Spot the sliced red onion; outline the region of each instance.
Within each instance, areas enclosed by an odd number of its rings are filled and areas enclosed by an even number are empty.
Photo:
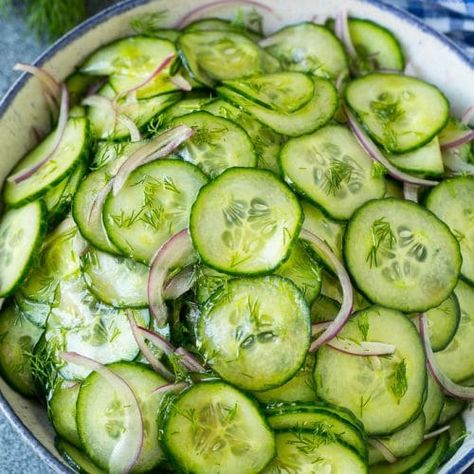
[[[386,445],[381,441],[376,439],[370,438],[369,437],[368,442],[369,444],[380,452],[387,462],[392,463],[390,464],[394,463],[398,460],[397,459]]]
[[[159,348],[164,354],[168,356],[174,354],[175,348],[170,342],[160,335],[150,330],[140,326],[138,326],[138,330],[142,335],[146,339],[147,339]]]
[[[468,387],[456,384],[445,375],[442,372],[438,366],[430,343],[427,322],[427,318],[425,312],[420,315],[419,330],[424,345],[426,354],[428,367],[433,377],[448,395],[457,398],[469,400],[474,400],[474,387]]]
[[[177,275],[170,279],[166,282],[163,291],[163,296],[165,300],[170,300],[177,299],[188,291],[192,288],[196,280],[196,272],[194,266],[190,265],[182,270]]]
[[[464,132],[462,132],[455,138],[445,142],[440,142],[441,149],[445,150],[448,149],[458,147],[466,143],[468,143],[474,140],[474,129],[471,129]]]
[[[18,184],[30,178],[52,158],[59,147],[64,136],[68,118],[69,106],[69,95],[66,86],[62,84],[61,89],[61,93],[60,112],[52,146],[50,150],[43,159],[29,168],[20,171],[8,177],[8,181]]]
[[[341,94],[344,83],[344,82],[347,76],[347,72],[346,71],[342,71],[338,76],[336,80],[336,84],[335,85],[337,90],[338,90]]]
[[[182,75],[178,74],[170,77],[171,82],[180,90],[188,92],[192,90],[192,86],[189,81],[185,79]]]
[[[358,56],[350,35],[348,20],[347,9],[341,9],[337,14],[335,18],[335,31],[336,35],[341,41],[345,47],[350,57],[355,58]]]
[[[130,136],[131,142],[137,142],[141,140],[142,139],[141,134],[137,126],[133,120],[127,116],[122,114],[118,115],[118,121],[128,129]]]
[[[412,201],[416,203],[418,202],[418,189],[419,189],[418,185],[412,184],[413,183],[404,182],[403,185],[403,189],[404,199]]]
[[[311,327],[312,335],[313,336],[315,336],[328,328],[331,323],[331,321],[322,321],[324,322],[320,322],[312,324],[312,329]]]
[[[144,87],[154,80],[162,71],[172,63],[176,56],[173,52],[164,58],[164,59],[148,77],[143,81],[137,85],[127,90],[120,92],[116,97],[114,101],[116,102],[123,97],[128,95]]]
[[[416,76],[417,75],[413,65],[411,62],[407,62],[404,69],[404,74],[410,76]],[[396,72],[399,73],[399,71]]]
[[[89,224],[93,222],[97,222],[101,217],[102,212],[105,201],[110,191],[111,191],[113,182],[111,180],[103,187],[97,195],[92,204],[89,211],[87,223]]]
[[[326,243],[318,237],[309,231],[303,228],[300,233],[300,239],[304,240],[311,244],[316,253],[321,254],[328,263],[329,261],[339,279],[342,291],[342,303],[339,312],[335,318],[326,329],[310,346],[310,352],[313,352],[333,338],[336,337],[347,321],[351,314],[353,303],[353,291],[350,279],[345,268],[334,254]]]
[[[180,29],[184,27],[188,24],[193,21],[197,18],[203,13],[209,10],[223,6],[239,5],[248,6],[252,6],[266,11],[273,14],[273,10],[265,4],[258,1],[252,0],[216,0],[200,6],[192,10],[184,16],[176,23],[175,28]]]
[[[66,361],[89,369],[96,372],[108,382],[112,386],[115,391],[119,393],[124,400],[129,415],[126,419],[126,427],[123,434],[115,446],[110,456],[108,468],[110,472],[117,473],[129,473],[136,464],[142,451],[144,440],[144,427],[142,414],[138,400],[134,392],[128,383],[120,376],[104,365],[94,360],[74,352],[62,352],[58,356]]]
[[[463,114],[461,119],[461,123],[464,125],[469,125],[469,124],[471,120],[474,116],[474,105],[469,107],[468,107]]]
[[[94,94],[86,97],[82,100],[82,105],[91,107],[100,108],[108,110],[108,114],[110,117],[114,130],[115,128],[118,117],[118,110],[115,103],[107,97],[99,95]]]
[[[16,71],[20,71],[29,73],[36,77],[40,81],[44,88],[48,96],[52,99],[57,102],[62,93],[62,87],[60,83],[48,72],[46,70],[36,66],[20,63],[18,63],[12,68]]]
[[[348,339],[344,339],[336,337],[325,344],[338,351],[348,354],[358,356],[379,356],[390,355],[394,353],[396,349],[395,345],[385,343],[375,342],[363,341],[358,344]]]
[[[179,383],[172,383],[160,386],[152,391],[153,394],[162,393],[179,392],[183,390],[189,386],[189,384],[185,382],[181,382]]]
[[[361,127],[350,110],[346,107],[345,109],[349,125],[359,143],[369,156],[375,161],[383,165],[391,176],[397,180],[423,186],[434,186],[438,184],[438,182],[419,178],[405,173],[399,170],[387,160],[374,143]]]
[[[196,256],[190,235],[188,229],[184,229],[173,236],[160,247],[154,256],[151,261],[147,288],[150,311],[155,318],[159,326],[162,327],[166,324],[167,318],[167,309],[163,295],[163,289],[170,270],[179,265],[183,267],[195,263]]]
[[[39,144],[42,140],[42,135],[39,130],[35,127],[33,127],[35,126],[31,127],[31,135],[35,146]]]
[[[185,125],[179,125],[158,135],[148,142],[142,147],[137,150],[123,163],[114,177],[112,186],[114,197],[120,191],[130,174],[137,168],[147,163],[167,156],[185,141],[193,135],[193,129]]]
[[[174,353],[182,358],[182,362],[185,367],[192,372],[202,373],[206,373],[206,369],[200,363],[197,358],[188,351],[182,347],[179,347]]]
[[[153,369],[158,373],[168,380],[173,380],[174,376],[173,375],[156,356],[147,345],[142,332],[139,328],[134,318],[132,313],[128,310],[127,314],[133,335],[138,346],[143,355],[147,360],[150,364]]]
[[[446,425],[436,430],[429,433],[425,434],[423,439],[425,440],[430,439],[436,437],[441,434],[449,430],[450,429],[450,425]]]

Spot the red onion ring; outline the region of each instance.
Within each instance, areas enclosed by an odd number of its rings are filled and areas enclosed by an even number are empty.
[[[347,10],[342,8],[337,14],[335,18],[335,34],[341,41],[345,47],[350,57],[356,58],[358,55],[351,38],[350,33],[348,21]]]
[[[148,142],[142,147],[137,150],[122,164],[113,179],[112,188],[113,196],[117,195],[120,190],[123,186],[129,175],[137,168],[147,163],[167,156],[185,141],[193,135],[193,129],[185,125],[179,125],[158,135]]]
[[[172,383],[161,386],[157,388],[152,391],[153,394],[160,393],[178,392],[182,390],[183,390],[189,386],[189,384],[185,382],[181,382],[179,383]]]
[[[358,123],[351,111],[346,107],[345,109],[349,125],[359,143],[369,156],[375,161],[383,165],[391,176],[397,180],[423,186],[434,186],[440,183],[436,181],[422,179],[405,173],[399,170],[386,159],[374,143]]]
[[[368,442],[372,447],[376,449],[380,452],[387,462],[392,463],[390,464],[394,463],[398,460],[397,459],[386,445],[381,441],[377,439],[370,438],[369,437]]]
[[[201,373],[206,373],[206,369],[202,366],[196,357],[195,357],[188,351],[182,347],[179,347],[175,352],[175,354],[182,357],[182,361],[186,368],[192,372]]]
[[[441,149],[445,149],[444,150],[452,148],[458,147],[466,143],[468,143],[474,140],[474,129],[471,129],[464,132],[463,132],[455,138],[450,140],[450,141],[440,143]]]
[[[109,471],[117,473],[127,473],[131,471],[136,464],[142,451],[144,439],[144,427],[142,415],[138,400],[134,392],[128,383],[120,376],[107,367],[94,360],[74,352],[61,352],[58,357],[68,362],[82,366],[96,372],[106,380],[125,400],[125,404],[129,411],[129,415],[126,420],[127,426],[125,431],[126,435],[122,436],[114,448],[109,461]]]
[[[60,111],[59,115],[53,143],[51,149],[43,159],[29,168],[18,172],[8,177],[7,181],[18,184],[30,178],[52,158],[59,147],[64,136],[65,131],[68,119],[69,105],[69,94],[65,85],[61,85],[61,94]]]
[[[408,200],[418,203],[418,186],[414,184],[406,182],[404,182],[403,185],[403,194],[405,199]]]
[[[46,70],[39,67],[27,64],[22,63],[18,63],[14,65],[13,70],[18,71],[26,72],[36,77],[42,84],[47,95],[56,102],[57,106],[58,100],[62,93],[62,88],[60,83],[48,72]]]
[[[468,107],[463,114],[461,119],[461,123],[464,125],[468,126],[471,120],[474,116],[474,105],[469,107]]]
[[[153,369],[158,373],[168,380],[173,380],[174,376],[173,375],[156,356],[147,345],[144,339],[143,333],[140,330],[131,312],[127,311],[127,316],[131,327],[132,333],[139,348],[143,355],[147,360],[150,364]]]
[[[425,440],[430,439],[439,435],[450,429],[450,425],[446,425],[436,430],[429,433],[425,434],[423,439]]]
[[[300,239],[307,241],[317,253],[323,255],[325,260],[329,262],[332,266],[339,279],[342,290],[342,303],[339,312],[335,318],[326,329],[311,345],[309,351],[313,352],[333,338],[336,337],[351,315],[353,303],[353,291],[351,282],[346,270],[339,260],[334,254],[326,243],[318,237],[309,231],[303,228],[300,233]]]
[[[451,396],[457,398],[469,400],[474,400],[474,387],[466,387],[455,383],[442,373],[437,364],[430,342],[429,338],[426,314],[421,312],[419,320],[419,327],[420,333],[425,349],[428,367],[433,377],[443,389],[447,393]]]
[[[312,324],[311,330],[312,336],[315,336],[323,331],[328,328],[331,323],[331,321],[322,321],[324,322],[320,322]]]
[[[216,0],[200,6],[192,10],[181,18],[176,24],[174,28],[181,29],[194,20],[202,13],[208,10],[222,6],[233,5],[237,5],[252,6],[266,11],[273,14],[273,10],[265,4],[258,1],[252,0]]]
[[[142,139],[141,134],[137,126],[133,120],[127,116],[123,114],[119,114],[118,117],[118,121],[128,129],[130,136],[131,142],[137,142],[141,140]]]
[[[159,326],[162,327],[166,324],[167,318],[167,310],[163,295],[163,288],[170,269],[174,268],[178,265],[187,266],[195,262],[196,256],[190,235],[188,229],[184,229],[173,236],[160,247],[151,260],[150,269],[147,288],[150,311],[155,318]]]
[[[358,344],[348,339],[343,340],[337,337],[327,342],[326,345],[340,352],[357,356],[381,356],[390,355],[394,353],[396,349],[395,345],[376,342],[363,341]]]
[[[192,90],[192,86],[189,81],[186,80],[182,75],[178,74],[170,77],[171,82],[180,90],[188,92]]]
[[[196,272],[194,266],[190,265],[182,270],[175,276],[166,282],[163,291],[165,300],[170,300],[177,299],[191,289],[194,284],[196,280]]]

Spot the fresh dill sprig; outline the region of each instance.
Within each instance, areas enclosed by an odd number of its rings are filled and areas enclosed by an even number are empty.
[[[320,446],[333,443],[337,441],[337,436],[332,429],[332,427],[326,423],[322,422],[318,422],[313,425],[311,431],[307,430],[302,431],[298,430],[293,432],[295,439],[287,441],[287,444],[295,446],[297,450],[306,455],[314,453]]]
[[[390,386],[390,389],[399,403],[401,399],[406,393],[408,388],[407,382],[406,367],[406,363],[404,358],[396,366],[394,370],[391,378],[392,382]]]
[[[328,167],[324,173],[323,184],[323,190],[328,194],[335,195],[340,189],[343,183],[347,183],[351,180],[352,174],[354,170],[352,165],[345,161],[338,159],[332,159]]]
[[[152,36],[159,30],[163,28],[164,21],[169,13],[167,9],[151,13],[145,14],[135,18],[131,20],[130,25],[134,31],[138,34]]]
[[[371,231],[372,245],[366,259],[372,269],[373,266],[377,267],[379,263],[378,260],[378,256],[379,250],[383,247],[393,248],[393,247],[396,242],[396,238],[389,223],[383,217],[372,222]]]

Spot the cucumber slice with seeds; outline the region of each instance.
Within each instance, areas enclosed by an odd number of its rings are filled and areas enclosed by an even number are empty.
[[[190,233],[195,247],[205,264],[217,270],[236,275],[271,273],[288,255],[293,242],[297,236],[301,221],[301,208],[295,196],[273,173],[263,170],[240,168],[234,168],[228,170],[202,189],[193,205],[190,221]]]
[[[357,208],[369,200],[383,197],[385,193],[385,185],[383,176],[377,176],[374,172],[374,163],[347,128],[337,125],[328,125],[311,134],[303,137],[290,139],[281,149],[280,162],[285,180],[301,194],[320,206],[335,219],[349,219]]]
[[[35,201],[20,208],[11,210],[4,214],[0,223],[0,297],[4,297],[12,293],[18,285],[22,283],[27,273],[33,262],[36,253],[40,246],[46,230],[46,210],[42,201]]]
[[[265,39],[262,44],[268,52],[277,58],[285,70],[296,71],[313,74],[325,78],[336,79],[342,74],[348,74],[348,68],[346,55],[343,47],[339,40],[328,28],[312,23],[304,23],[285,27]]]
[[[210,366],[224,379],[243,389],[258,391],[278,387],[289,380],[303,364],[309,347],[310,331],[310,321],[309,310],[300,292],[289,280],[276,276],[269,276],[260,278],[244,278],[231,280],[207,302],[200,316],[197,327],[197,345]]]
[[[81,386],[77,402],[77,423],[81,442],[88,456],[102,468],[107,470],[110,457],[114,449],[126,433],[126,420],[128,409],[120,393],[113,388],[108,381],[93,371]],[[134,473],[147,472],[153,469],[162,461],[164,456],[159,437],[160,426],[157,421],[157,414],[163,400],[163,394],[154,390],[167,383],[165,379],[151,369],[142,364],[129,362],[118,362],[107,366],[108,368],[124,379],[134,392],[138,400],[145,430],[143,446],[138,460],[133,469]]]
[[[314,86],[314,94],[311,100],[304,106],[300,109],[290,114],[270,110],[266,107],[261,106],[248,99],[234,90],[227,87],[218,87],[217,92],[223,99],[232,103],[238,107],[242,108],[256,119],[280,134],[295,137],[312,132],[325,125],[333,116],[336,111],[338,104],[338,97],[336,89],[331,82],[321,78],[313,78]],[[267,76],[270,81],[272,76]]]
[[[427,374],[428,381],[426,399],[422,409],[425,416],[425,428],[424,426],[425,433],[429,433],[437,423],[444,404],[445,397],[441,387],[438,384],[433,378],[429,371]]]
[[[206,18],[204,19],[200,19],[193,22],[186,26],[185,31],[190,32],[213,30],[214,31],[218,30],[236,32],[244,35],[248,37],[253,41],[257,42],[261,39],[262,35],[256,31],[253,30],[244,25],[242,25],[219,18]]]
[[[247,133],[238,125],[221,117],[217,117],[207,112],[202,111],[188,114],[178,118],[172,122],[170,126],[186,125],[194,129],[194,134],[174,153],[184,160],[197,166],[213,179],[228,168],[237,167],[254,167],[257,162],[254,147]]]
[[[277,456],[262,472],[262,474],[278,474],[282,472],[312,473],[319,472],[336,472],[356,474],[367,474],[367,468],[363,459],[353,450],[343,443],[337,441],[336,437],[326,425],[322,424],[313,430],[300,430],[278,431],[275,437]]]
[[[175,399],[169,407],[165,417],[163,441],[167,452],[180,469],[184,472],[192,472],[196,474],[253,474],[261,471],[273,457],[275,453],[275,443],[273,434],[257,407],[249,398],[231,386],[220,382],[195,384]]]
[[[464,176],[445,180],[433,189],[428,196],[426,203],[426,207],[439,217],[443,221],[447,224],[458,241],[460,246],[463,261],[462,263],[461,272],[465,278],[474,283],[474,208],[472,198],[474,194],[474,176]]]
[[[173,235],[187,227],[191,208],[201,187],[207,182],[207,178],[196,166],[179,160],[161,159],[142,166],[131,173],[123,187],[115,197],[111,192],[104,203],[103,218],[107,234],[112,242],[123,254],[143,263],[148,264],[158,248]]]
[[[33,176],[19,183],[6,180],[4,187],[4,198],[7,205],[17,207],[44,195],[52,188],[58,184],[75,170],[81,161],[88,157],[90,143],[87,118],[69,118],[61,142],[57,149],[46,164],[39,168]],[[13,170],[12,175],[27,169],[42,161],[50,151],[53,145],[56,132],[52,132],[42,143],[26,155]]]
[[[149,270],[147,266],[133,260],[108,254],[93,248],[89,248],[86,253],[81,256],[81,267],[84,279],[91,293],[104,303],[117,308],[143,308],[148,307],[147,286]]]
[[[264,51],[244,35],[228,31],[216,30],[202,30],[204,31],[185,32],[178,40],[178,49],[182,60],[191,77],[206,86],[213,87],[218,81],[237,79],[279,70],[280,66],[277,60]]]
[[[358,116],[374,140],[391,153],[403,153],[416,149],[432,140],[445,125],[449,115],[449,104],[445,96],[434,86],[421,80],[411,77],[393,74],[372,73],[352,81],[346,88],[344,94],[348,104]]]
[[[378,357],[376,361],[369,357],[360,357],[340,352],[326,345],[319,349],[315,371],[316,391],[319,397],[328,402],[345,407],[361,419],[368,434],[378,436],[391,433],[405,426],[418,416],[422,408],[426,386],[426,373],[424,349],[415,326],[403,313],[380,307],[374,306],[355,313],[339,334],[339,339],[349,339],[357,343],[365,340],[387,343],[395,346],[395,353],[390,357]]]
[[[344,250],[347,266],[356,283],[363,293],[372,301],[387,307],[407,312],[423,311],[440,305],[452,292],[457,282],[461,265],[461,257],[458,243],[445,224],[428,211],[412,202],[390,198],[368,202],[356,212],[348,225],[345,237]]]

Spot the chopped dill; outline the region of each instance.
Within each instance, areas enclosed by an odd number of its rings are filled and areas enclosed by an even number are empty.
[[[392,382],[390,386],[390,389],[399,403],[401,399],[406,393],[408,388],[407,381],[406,368],[406,364],[405,359],[402,359],[400,363],[397,364],[394,370],[391,378]]]
[[[324,191],[328,194],[334,195],[340,190],[343,183],[347,183],[351,181],[352,174],[354,170],[352,165],[345,161],[338,159],[331,159],[329,166],[324,173],[324,180],[322,186]]]
[[[384,247],[392,248],[396,242],[396,238],[389,223],[383,217],[372,222],[371,231],[371,235],[372,245],[366,259],[372,269],[373,266],[377,267],[379,265],[378,258],[378,254],[381,248]]]

